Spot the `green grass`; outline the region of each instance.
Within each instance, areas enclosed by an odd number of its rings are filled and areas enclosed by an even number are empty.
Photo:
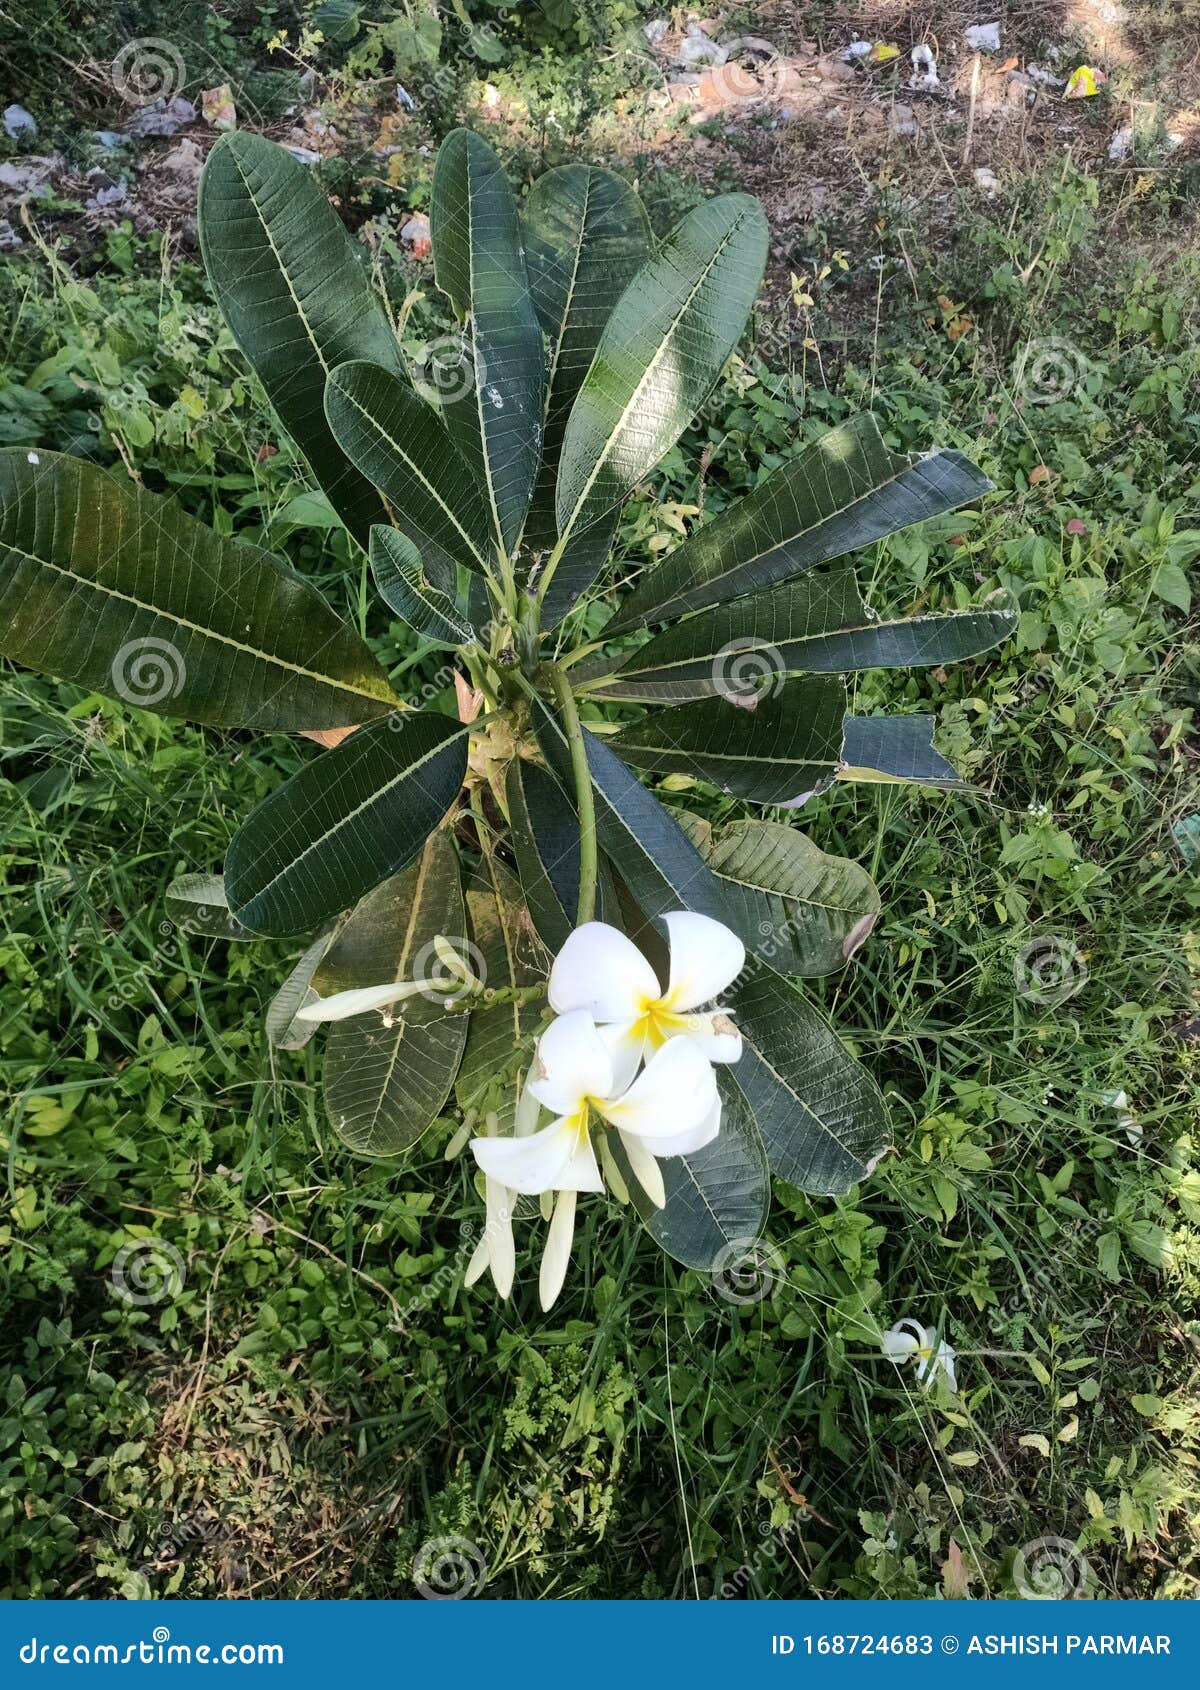
[[[9,1595],[413,1595],[413,1558],[430,1539],[456,1535],[479,1547],[489,1596],[904,1596],[1013,1594],[1013,1557],[1046,1536],[1074,1545],[1087,1594],[1194,1597],[1200,1569],[1194,1302],[1200,1285],[1195,1059],[1183,1027],[1196,1014],[1200,889],[1170,830],[1196,809],[1195,640],[1187,575],[1200,551],[1195,263],[1175,255],[1174,202],[1152,197],[1134,223],[1083,178],[1064,178],[1054,198],[1030,189],[1008,223],[969,219],[862,343],[853,311],[877,286],[865,254],[833,276],[812,320],[830,387],[746,354],[625,523],[626,569],[647,563],[687,506],[714,511],[797,437],[870,404],[899,448],[964,445],[998,484],[986,507],[893,539],[863,569],[875,606],[906,611],[975,600],[1000,583],[1020,595],[1022,627],[996,658],[941,673],[861,677],[855,708],[936,709],[940,745],[978,784],[968,796],[856,785],[815,801],[797,818],[823,848],[861,860],[880,882],[885,918],[847,973],[813,989],[888,1091],[897,1152],[848,1200],[814,1200],[776,1186],[768,1296],[736,1305],[667,1261],[613,1203],[588,1201],[563,1301],[543,1319],[528,1256],[509,1306],[460,1285],[481,1203],[443,1125],[400,1167],[362,1163],[338,1148],[319,1109],[320,1047],[269,1061],[260,1027],[288,948],[205,944],[169,928],[162,894],[179,871],[216,868],[238,818],[304,756],[296,743],[200,733],[16,672],[0,687],[0,1109],[5,1143],[0,1544]],[[123,453],[154,484],[288,553],[365,626],[385,662],[414,687],[438,672],[370,598],[343,544],[294,501],[304,478],[287,452],[258,461],[277,434],[216,323],[200,277],[141,251],[129,276],[101,262],[88,288],[36,251],[8,267],[0,410],[5,442]],[[926,1391],[879,1355],[878,1330],[907,1315],[941,1329],[958,1350],[959,1395]],[[1081,379],[1060,402],[1035,404],[1015,376],[1030,337],[1068,341]],[[1050,939],[1082,981],[1058,1006],[1020,995],[1013,970],[1022,948]],[[146,1238],[173,1274],[163,1297],[130,1305],[113,1287],[117,1252]],[[968,304],[975,328],[952,344],[933,304],[938,291]],[[688,801],[717,818],[734,806],[697,788]],[[1046,258],[1022,281],[1030,247],[1050,236]]]

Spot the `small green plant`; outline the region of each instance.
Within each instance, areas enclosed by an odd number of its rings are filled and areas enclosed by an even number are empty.
[[[962,785],[932,745],[933,718],[848,716],[845,672],[962,660],[993,646],[1017,625],[1010,604],[885,622],[864,606],[845,554],[980,496],[991,484],[957,451],[898,456],[865,412],[800,452],[623,591],[603,585],[620,509],[703,404],[743,333],[766,259],[766,223],[755,200],[735,193],[700,204],[655,249],[640,201],[617,175],[578,165],[547,172],[519,212],[498,158],[478,136],[460,129],[440,149],[430,212],[436,275],[459,325],[412,369],[337,217],[304,169],[266,139],[232,133],[213,150],[201,185],[200,232],[208,273],[229,326],[350,537],[368,554],[379,595],[428,647],[449,651],[459,718],[401,700],[367,646],[306,581],[267,551],[210,530],[162,498],[70,456],[18,448],[0,453],[0,653],[135,704],[219,728],[307,734],[326,748],[249,815],[230,843],[223,876],[185,876],[167,897],[177,922],[233,940],[304,935],[310,943],[267,1014],[272,1044],[297,1049],[330,1020],[323,1081],[329,1118],[348,1147],[376,1157],[414,1147],[454,1093],[485,1179],[489,1224],[473,1267],[509,1288],[516,1196],[538,1193],[551,1228],[541,1287],[547,1305],[562,1282],[578,1190],[610,1189],[633,1204],[662,1248],[692,1267],[729,1266],[764,1227],[771,1173],[810,1193],[843,1193],[870,1174],[890,1140],[881,1092],[794,981],[844,967],[872,929],[880,902],[868,875],[777,819],[724,825],[663,807],[633,771],[703,783],[755,805],[793,807],[841,778]]]

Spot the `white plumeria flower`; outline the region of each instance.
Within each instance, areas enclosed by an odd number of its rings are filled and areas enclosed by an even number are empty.
[[[510,1187],[485,1174],[485,1227],[464,1276],[464,1284],[469,1287],[489,1269],[500,1298],[506,1301],[511,1292],[515,1271],[515,1247],[512,1224],[513,1212],[518,1194]],[[537,1099],[527,1082],[520,1094],[514,1116],[514,1135],[518,1138],[530,1136],[536,1128],[539,1110]]]
[[[928,1388],[939,1376],[944,1378],[952,1393],[957,1391],[955,1364],[956,1351],[944,1338],[939,1342],[935,1329],[925,1327],[913,1319],[902,1319],[881,1335],[881,1348],[884,1355],[898,1365],[909,1359],[916,1359],[918,1380]]]
[[[395,1003],[419,994],[430,995],[439,987],[445,993],[445,983],[426,979],[344,990],[327,998],[317,998],[297,1011],[295,1019],[309,1023],[320,1023],[340,1021],[378,1009],[383,1009]]]
[[[712,918],[681,910],[664,916],[670,943],[669,980],[665,992],[649,962],[626,935],[606,924],[592,921],[573,931],[553,964],[549,985],[550,1005],[560,1016],[584,1010],[601,1028],[612,1056],[616,1090],[632,1082],[640,1064],[672,1040],[691,1042],[710,1062],[737,1062],[743,1043],[726,1010],[719,1007],[700,1012],[728,988],[744,966],[746,949],[734,933]]]
[[[488,1179],[520,1194],[558,1193],[541,1268],[540,1293],[542,1308],[549,1309],[562,1287],[573,1236],[577,1193],[604,1190],[590,1135],[592,1113],[618,1132],[631,1168],[653,1202],[662,1207],[666,1197],[657,1157],[691,1153],[718,1136],[721,1108],[712,1066],[695,1040],[674,1038],[657,1051],[633,1085],[620,1086],[608,1041],[585,1010],[559,1015],[539,1040],[535,1066],[526,1090],[556,1116],[550,1125],[525,1137],[472,1139],[471,1150]]]

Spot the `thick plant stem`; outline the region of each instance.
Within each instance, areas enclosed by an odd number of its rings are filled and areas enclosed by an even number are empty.
[[[575,785],[576,806],[580,830],[580,873],[577,922],[580,926],[594,920],[597,878],[597,847],[593,788],[576,701],[568,679],[561,669],[554,665],[550,670],[569,746]]]

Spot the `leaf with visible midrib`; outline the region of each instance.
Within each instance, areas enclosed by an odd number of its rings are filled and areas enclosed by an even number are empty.
[[[203,258],[218,302],[237,343],[257,373],[278,416],[302,452],[347,528],[365,546],[370,525],[387,516],[375,488],[346,460],[328,428],[322,403],[327,374],[340,363],[359,358],[405,376],[404,362],[382,306],[356,256],[353,242],[310,173],[282,148],[260,136],[239,131],[222,137],[207,159],[199,190],[198,223]]]
[[[460,616],[453,601],[430,582],[424,572],[419,552],[408,537],[397,529],[377,526],[370,531],[370,558],[375,584],[385,603],[424,639],[451,649],[476,641],[475,629]]]
[[[354,630],[342,623],[313,587],[261,548],[220,536],[164,499],[71,456],[0,450],[0,655],[159,713],[226,728],[295,731],[352,726],[392,710],[397,702],[378,663]]]
[[[410,863],[457,796],[466,770],[466,726],[443,715],[413,710],[362,729],[309,764],[254,809],[231,841],[225,867],[228,898],[237,918],[257,931],[281,936],[310,931],[355,902],[378,883]]]
[[[486,856],[467,881],[466,896],[471,938],[478,951],[471,964],[482,971],[487,987],[528,986],[548,977],[549,956],[532,929],[517,879],[492,856]],[[537,1000],[527,1003],[484,1004],[471,1011],[468,1038],[456,1084],[456,1097],[463,1109],[477,1106],[497,1078],[511,1073],[531,1044],[545,1004]]]
[[[982,496],[993,487],[989,479],[958,451],[942,451],[920,456],[897,455],[886,447],[874,416],[864,413],[823,436],[774,472],[750,494],[697,531],[640,581],[606,629],[607,635],[677,618],[685,613],[742,596],[863,547],[901,529]]]
[[[846,716],[842,766],[838,778],[869,782],[908,782],[948,789],[965,789],[970,785],[933,746],[936,717],[929,715],[867,717]]]

